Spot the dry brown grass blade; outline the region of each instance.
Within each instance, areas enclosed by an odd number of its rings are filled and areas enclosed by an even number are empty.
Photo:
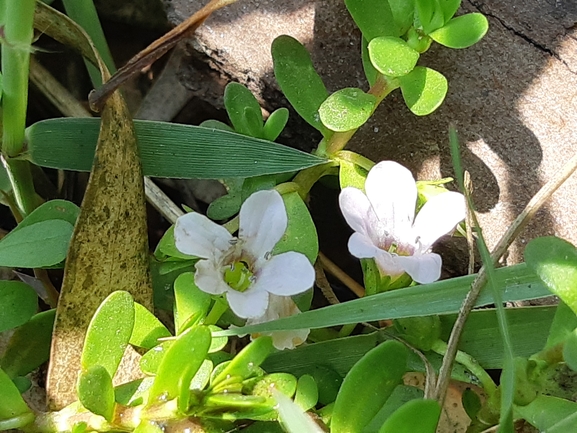
[[[99,88],[92,91],[89,96],[89,101],[91,109],[95,111],[100,111],[104,103],[114,91],[133,75],[151,64],[162,56],[177,44],[181,40],[188,37],[215,11],[230,4],[234,3],[238,0],[211,0],[209,3],[186,20],[152,43],[136,55],[114,74],[111,79]]]
[[[130,292],[137,301],[152,308],[152,291],[148,267],[148,246],[142,174],[136,146],[136,139],[131,118],[121,95],[117,91],[107,100],[102,112],[100,133],[93,168],[67,258],[64,278],[57,310],[47,382],[47,396],[50,409],[57,410],[76,400],[76,383],[80,368],[80,357],[87,327],[92,316],[102,301],[114,290],[124,290]],[[104,81],[110,77],[85,33],[65,16],[38,2],[35,24],[36,28],[54,38],[78,50],[99,66]],[[131,377],[138,369],[137,358],[128,356],[119,369],[119,376]],[[117,375],[117,382],[125,381]]]

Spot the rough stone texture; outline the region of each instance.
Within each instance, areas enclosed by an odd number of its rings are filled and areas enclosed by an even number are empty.
[[[404,105],[398,91],[386,98],[370,121],[357,132],[348,147],[374,160],[394,159],[408,166],[421,180],[453,175],[446,134],[451,121],[459,128],[465,168],[470,170],[475,190],[474,195],[489,246],[493,246],[511,222],[538,190],[575,152],[577,139],[577,4],[574,0],[465,0],[458,14],[480,11],[489,17],[490,33],[478,44],[465,50],[451,50],[435,44],[419,62],[441,71],[449,80],[449,91],[445,103],[432,115],[420,118],[413,116]],[[305,44],[311,52],[316,67],[331,92],[343,87],[367,87],[359,57],[360,35],[341,0],[292,1],[242,0],[211,17],[199,31],[192,47],[207,56],[209,65],[223,76],[246,84],[261,97],[267,110],[285,103],[273,79],[270,44],[277,35],[290,34]],[[577,219],[576,204],[577,176],[573,176],[552,198],[514,245],[508,258],[508,264],[522,259],[523,244],[535,236],[555,234],[577,244]],[[186,0],[165,0],[169,20],[177,24],[199,7],[199,3]],[[300,137],[297,147],[310,148],[314,133],[293,130],[293,137]],[[182,79],[189,83],[198,78],[187,65]],[[217,106],[221,105],[222,94],[215,90],[208,97]]]

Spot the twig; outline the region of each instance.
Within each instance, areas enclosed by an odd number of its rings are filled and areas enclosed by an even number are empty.
[[[501,238],[491,254],[491,259],[495,265],[521,231],[545,202],[577,169],[577,154],[575,154],[552,179],[545,184],[530,201]],[[446,393],[454,359],[456,355],[458,343],[468,316],[475,304],[481,290],[487,280],[485,267],[482,267],[477,276],[460,309],[459,313],[448,342],[447,351],[440,369],[435,395],[437,400]]]
[[[475,259],[475,247],[473,233],[473,217],[471,214],[473,211],[467,207],[466,224],[466,236],[468,247],[469,258],[468,271],[468,275],[472,275],[474,273]],[[473,190],[472,184],[469,172],[465,170],[464,175],[464,185],[467,190],[469,195],[471,195]]]
[[[321,251],[319,253],[318,259],[324,270],[325,270],[335,277],[340,281],[348,288],[359,297],[365,297],[365,291],[363,287],[341,269],[325,255]]]
[[[325,273],[319,259],[314,265],[315,273],[315,281],[316,285],[320,288],[324,296],[331,305],[335,305],[340,303],[340,302],[334,293],[331,286],[326,277]]]

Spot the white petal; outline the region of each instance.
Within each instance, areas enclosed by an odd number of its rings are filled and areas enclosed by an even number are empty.
[[[466,208],[464,196],[462,194],[454,192],[447,192],[433,197],[425,203],[417,216],[413,228],[414,237],[418,238],[421,245],[421,251],[427,251],[433,243],[442,236],[454,229],[456,225],[464,219],[466,215]]]
[[[227,293],[227,300],[231,309],[238,317],[245,318],[255,318],[263,315],[267,309],[269,296],[268,292],[256,290],[253,286],[244,292],[240,292],[233,290],[229,290]]]
[[[374,245],[372,241],[366,235],[356,232],[351,235],[348,242],[348,248],[350,253],[354,256],[358,258],[372,258],[379,254],[380,249]]]
[[[213,222],[205,216],[198,213],[188,213],[178,218],[175,225],[174,234],[176,248],[182,253],[192,255],[203,258],[215,257],[215,250],[222,252],[230,248],[230,241],[234,238],[225,228]]]
[[[271,336],[274,347],[279,350],[289,349],[293,349],[299,345],[303,344],[309,336],[310,330],[308,329],[298,329],[300,330],[280,331],[276,331],[268,333],[262,333],[251,334],[251,340],[255,339],[262,335]]]
[[[408,169],[393,161],[383,161],[374,166],[369,172],[365,185],[367,196],[379,219],[390,234],[398,240],[404,240],[409,232],[414,218],[417,196],[417,190],[414,178]]]
[[[407,256],[396,256],[392,258],[405,270],[414,281],[423,284],[425,284],[433,282],[439,279],[441,273],[442,259],[438,254],[430,253],[430,254]]]
[[[219,266],[214,262],[210,260],[199,260],[196,264],[195,282],[199,289],[207,293],[215,295],[219,295],[231,289],[226,283],[223,278],[222,272]]]
[[[369,215],[374,213],[367,197],[363,192],[356,188],[350,187],[346,187],[341,192],[339,196],[339,205],[342,213],[348,225],[356,232],[369,236],[371,223]]]
[[[379,250],[378,254],[375,256],[375,260],[378,267],[383,275],[387,275],[393,278],[397,277],[403,274],[406,271],[394,260],[396,256],[394,256],[388,252],[383,250]]]
[[[295,252],[289,252],[274,256],[269,260],[261,262],[261,268],[255,272],[256,281],[252,288],[259,291],[264,290],[276,295],[289,296],[304,292],[313,286],[315,275],[314,268],[308,260],[303,254]]]
[[[287,214],[283,199],[277,191],[273,190],[259,191],[251,195],[242,205],[239,216],[239,236],[244,242],[245,248],[257,258],[262,257],[268,252],[272,250],[276,244],[281,238],[286,230],[287,224]]]

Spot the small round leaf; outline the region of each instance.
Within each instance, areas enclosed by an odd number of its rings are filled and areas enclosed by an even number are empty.
[[[446,95],[448,88],[448,84],[446,79],[441,73],[429,68],[417,66],[408,74],[400,78],[402,95],[408,108],[416,115],[421,116],[428,115],[437,109],[443,101]]]
[[[423,399],[416,399],[408,402],[403,405],[388,418],[379,430],[379,433],[435,433],[441,412],[441,408],[435,400]]]
[[[289,112],[287,108],[282,107],[274,111],[265,122],[263,130],[263,138],[272,141],[276,140],[286,125],[288,121],[289,117]]]
[[[458,49],[470,47],[482,39],[488,30],[488,21],[486,17],[480,13],[470,13],[452,19],[444,26],[429,34],[431,38],[440,44],[450,48]]]
[[[383,74],[392,77],[398,77],[406,75],[414,69],[420,56],[419,52],[410,47],[405,41],[399,38],[391,37],[380,37],[374,39],[369,42],[368,47],[369,55],[371,62],[376,69]]]
[[[346,88],[338,91],[329,96],[321,105],[319,111],[320,118],[323,124],[328,128],[337,132],[342,132],[352,130],[357,128],[364,124],[370,117],[376,105],[376,98],[372,95],[366,93],[360,89],[356,88]]]
[[[97,365],[93,365],[89,369],[82,372],[79,378],[77,389],[79,399],[83,406],[94,414],[104,417],[106,420],[111,421],[114,413],[114,404],[115,400],[114,391],[111,378],[107,370],[103,366]]]

